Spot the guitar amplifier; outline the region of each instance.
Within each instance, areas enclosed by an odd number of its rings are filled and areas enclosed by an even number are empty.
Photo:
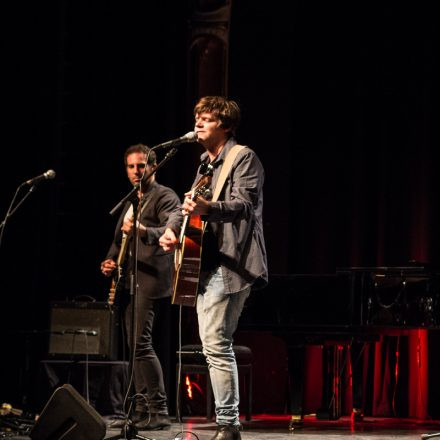
[[[115,306],[110,307],[107,302],[90,302],[75,301],[71,302],[52,302],[50,312],[50,332],[48,352],[49,358],[83,358],[87,355],[90,360],[117,360],[118,354],[119,314]]]

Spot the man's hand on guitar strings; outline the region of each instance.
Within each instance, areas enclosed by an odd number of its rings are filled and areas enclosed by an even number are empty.
[[[167,228],[164,233],[159,239],[159,243],[162,248],[166,251],[170,251],[174,250],[176,245],[178,242],[178,240],[174,232],[171,228]]]
[[[116,263],[115,261],[111,259],[107,259],[101,263],[101,271],[106,277],[111,276],[111,275],[116,268]]]

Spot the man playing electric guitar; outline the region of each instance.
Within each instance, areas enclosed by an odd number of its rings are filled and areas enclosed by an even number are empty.
[[[201,267],[197,300],[197,309],[199,332],[209,369],[215,399],[217,431],[212,440],[241,440],[238,405],[239,395],[237,367],[232,346],[233,337],[244,303],[252,288],[263,287],[267,281],[267,266],[262,223],[264,170],[260,161],[254,151],[247,147],[238,146],[234,136],[240,117],[240,110],[236,102],[217,96],[208,96],[199,100],[194,109],[195,127],[199,142],[206,150],[201,159],[205,167],[209,164],[213,166],[212,186],[214,198],[210,201],[201,196],[193,198],[191,192],[187,193],[181,210],[176,210],[170,217],[164,234],[159,240],[165,251],[173,250],[177,243],[184,216],[200,215],[206,222],[201,259]],[[193,187],[200,181],[202,174],[200,166]]]
[[[121,254],[121,246],[123,234],[127,236],[127,247],[124,264],[125,270],[123,287],[120,298],[116,297],[116,302],[121,305],[129,346],[132,352],[131,329],[131,308],[130,281],[135,270],[137,275],[135,330],[136,335],[133,361],[134,379],[134,387],[136,394],[136,408],[131,420],[139,430],[169,429],[170,425],[162,368],[153,346],[153,342],[167,342],[163,339],[163,334],[167,334],[168,330],[160,327],[169,325],[163,314],[169,313],[174,268],[173,253],[162,250],[157,239],[164,233],[166,223],[171,212],[180,206],[179,198],[173,190],[157,183],[154,174],[150,175],[157,166],[155,153],[143,144],[128,147],[124,157],[127,175],[129,180],[133,186],[139,185],[141,191],[137,194],[141,201],[135,200],[138,216],[138,231],[137,262],[135,266],[132,251],[135,221],[132,202],[127,202],[118,221],[113,242],[105,259],[101,264],[101,270],[104,275],[111,276],[119,269],[117,262]],[[125,420],[116,420],[108,427],[119,428],[124,426]],[[150,176],[146,181],[143,176]]]

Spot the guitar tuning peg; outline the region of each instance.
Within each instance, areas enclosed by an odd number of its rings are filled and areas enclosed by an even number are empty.
[[[204,198],[209,201],[212,199],[213,195],[211,188],[206,188],[204,192],[203,193],[203,198]]]

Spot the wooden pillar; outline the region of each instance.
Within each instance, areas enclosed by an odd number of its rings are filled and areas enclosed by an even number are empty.
[[[208,95],[218,95],[227,96],[228,90],[228,63],[229,41],[229,32],[232,0],[195,0],[189,23],[188,74],[188,102],[195,103],[200,97]]]

